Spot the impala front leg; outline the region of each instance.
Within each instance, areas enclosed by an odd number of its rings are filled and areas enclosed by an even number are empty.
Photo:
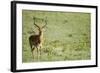
[[[42,52],[42,45],[40,45],[40,51],[39,49],[40,53],[40,58],[41,60]]]
[[[37,48],[37,61],[39,61],[39,48]]]

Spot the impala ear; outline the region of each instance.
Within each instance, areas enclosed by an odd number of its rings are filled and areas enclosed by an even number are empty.
[[[32,31],[28,31],[28,34],[35,34],[35,31],[33,29]]]

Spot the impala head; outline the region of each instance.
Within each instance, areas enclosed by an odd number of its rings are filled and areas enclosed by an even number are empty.
[[[41,25],[43,26],[40,26],[35,22],[36,20],[35,16],[34,18],[33,16],[34,24],[37,28],[39,32],[39,35],[42,35],[43,33],[43,31],[47,24],[47,20],[44,20],[44,24]]]

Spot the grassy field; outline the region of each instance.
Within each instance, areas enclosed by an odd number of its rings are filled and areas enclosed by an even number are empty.
[[[35,30],[33,31],[37,31],[36,27],[33,24],[33,16],[40,18],[44,18],[43,19],[47,18],[47,28],[45,28],[44,34],[44,38],[45,40],[43,44],[42,51],[41,59],[39,59],[40,62],[47,61],[54,61],[77,60],[86,60],[91,59],[91,47],[90,42],[91,44],[90,38],[91,40],[90,27],[91,27],[90,24],[91,24],[90,15],[89,13],[83,13],[67,12],[58,12],[42,11],[35,11],[27,10],[23,10],[22,13],[22,19],[23,29],[22,36],[23,34],[22,47],[22,60],[24,63],[31,62],[37,62],[37,58],[33,59],[30,46],[29,43],[29,36],[31,35],[30,31]]]

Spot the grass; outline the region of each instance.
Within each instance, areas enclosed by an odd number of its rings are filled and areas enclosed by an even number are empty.
[[[23,10],[22,13],[23,30],[22,33],[23,37],[22,44],[22,60],[24,63],[31,62],[37,62],[37,58],[33,59],[30,46],[29,45],[29,36],[33,33],[28,33],[32,31],[34,31],[33,30],[37,32],[37,30],[33,23],[34,22],[32,18],[34,16],[39,18],[43,18],[43,19],[47,18],[47,28],[45,28],[44,34],[44,38],[45,40],[43,44],[42,51],[41,59],[39,59],[40,62],[45,61],[54,61],[77,60],[86,60],[91,59],[91,47],[90,42],[91,44],[90,38],[91,40],[90,33],[90,14],[88,13],[64,12],[55,12],[45,11]],[[41,24],[38,25],[42,26]]]

